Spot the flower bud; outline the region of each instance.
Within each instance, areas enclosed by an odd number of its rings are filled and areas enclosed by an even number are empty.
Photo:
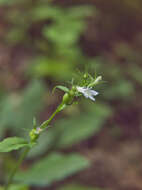
[[[94,84],[98,84],[102,79],[102,76],[98,76],[94,82]]]
[[[90,88],[95,86],[96,85],[102,80],[102,76],[98,76],[93,82],[88,85],[89,88],[90,86]]]
[[[85,73],[83,76],[85,79],[89,76]]]
[[[74,92],[76,91],[76,87],[74,86],[73,85],[71,90]]]
[[[69,93],[65,93],[63,97],[62,103],[63,102],[64,104],[68,104],[70,101],[70,97]]]
[[[73,99],[75,94],[75,90],[73,87],[69,92],[64,94],[62,103],[68,105],[72,104]]]

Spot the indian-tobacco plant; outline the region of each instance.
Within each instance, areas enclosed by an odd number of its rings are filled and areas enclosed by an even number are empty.
[[[93,101],[95,101],[95,97],[99,94],[98,92],[94,90],[96,85],[99,84],[103,77],[99,76],[94,78],[88,73],[84,73],[86,74],[82,74],[78,82],[76,82],[72,80],[70,88],[63,86],[57,86],[53,89],[55,90],[57,88],[65,92],[65,94],[64,94],[61,102],[53,113],[48,120],[44,121],[40,126],[37,126],[36,119],[33,120],[33,128],[30,132],[29,135],[29,142],[27,142],[24,138],[14,137],[7,138],[3,140],[0,144],[0,152],[10,152],[10,151],[19,149],[24,147],[25,148],[23,152],[20,156],[19,159],[9,177],[6,185],[5,186],[5,190],[8,190],[10,186],[13,183],[13,179],[19,167],[29,152],[33,147],[34,146],[36,146],[38,139],[42,132],[43,134],[47,128],[48,128],[51,121],[55,116],[58,113],[64,109],[68,106],[71,105],[77,101],[82,96],[83,96],[92,100]]]

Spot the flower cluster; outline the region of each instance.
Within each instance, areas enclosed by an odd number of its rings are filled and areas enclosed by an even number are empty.
[[[99,94],[97,91],[91,89],[93,88],[86,87],[83,87],[77,86],[76,88],[78,92],[82,93],[86,98],[90,98],[91,100],[95,101],[94,95],[95,96]]]
[[[102,79],[102,78],[103,77],[99,76],[95,78],[93,78],[90,74],[86,73],[86,75],[85,73],[81,79],[80,77],[80,81],[78,83],[74,84],[72,82],[72,88],[70,89],[66,88],[68,87],[61,86],[57,86],[54,88],[58,88],[66,93],[65,94],[63,97],[63,104],[68,105],[72,104],[75,97],[78,97],[83,95],[86,98],[88,98],[92,100],[93,101],[95,101],[95,98],[93,98],[99,94],[99,93],[93,89]]]
[[[90,75],[90,77],[92,80],[90,83],[85,86],[77,86],[76,88],[78,92],[82,94],[87,98],[91,99],[91,100],[95,101],[94,95],[95,96],[99,94],[99,93],[91,88],[93,88],[93,87],[99,83],[102,79],[102,78],[103,77],[99,76],[95,79],[93,79]]]

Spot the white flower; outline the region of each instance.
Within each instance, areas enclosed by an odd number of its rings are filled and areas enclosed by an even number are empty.
[[[78,91],[79,92],[83,94],[86,98],[90,98],[91,100],[95,101],[94,95],[95,96],[99,94],[97,91],[90,89],[92,88],[87,87],[83,87],[77,86],[76,88]]]

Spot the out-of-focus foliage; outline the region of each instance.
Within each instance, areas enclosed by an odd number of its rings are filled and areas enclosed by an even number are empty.
[[[106,119],[107,118],[111,115],[111,111],[109,106],[95,103],[95,105],[86,107],[85,113],[83,114],[79,114],[70,118],[59,120],[53,127],[49,128],[49,129],[46,135],[44,134],[40,137],[38,145],[35,147],[33,149],[29,155],[29,157],[37,156],[44,153],[46,151],[51,149],[55,149],[71,147],[71,146],[80,142],[95,134],[97,134],[103,125]]]
[[[12,129],[12,131],[16,134],[21,134],[23,137],[23,133],[28,132],[32,127],[32,125],[33,117],[37,115],[44,107],[44,95],[46,91],[44,86],[43,83],[42,83],[38,81],[34,81],[29,84],[29,85],[24,91],[19,94],[18,93],[14,93],[2,98],[1,101],[0,108],[1,106],[1,112],[0,116],[1,124],[0,123],[1,129],[0,127],[1,135],[1,137],[5,130],[7,129]],[[26,130],[28,131],[23,131]]]
[[[13,3],[17,3],[19,1],[15,0],[10,0],[12,1],[4,0],[0,0],[0,5],[12,5]]]
[[[139,0],[111,1],[97,0],[92,3],[85,2],[91,6],[82,5],[78,2],[73,5],[67,2],[54,2],[42,0],[38,1],[26,0],[0,0],[2,25],[4,29],[0,32],[0,36],[4,45],[8,46],[10,57],[6,63],[0,60],[0,64],[10,65],[4,67],[6,75],[1,75],[3,70],[0,70],[0,136],[1,140],[6,136],[20,135],[21,136],[27,135],[32,126],[33,117],[37,116],[38,120],[46,119],[53,110],[57,104],[61,95],[59,91],[55,91],[53,97],[46,93],[51,91],[51,87],[68,82],[72,77],[72,73],[77,73],[77,68],[83,69],[87,67],[92,73],[98,73],[102,75],[104,80],[101,87],[96,89],[100,94],[94,104],[85,101],[73,106],[61,115],[63,119],[57,119],[45,133],[40,138],[38,144],[27,157],[32,160],[45,156],[42,161],[37,161],[28,169],[22,173],[20,178],[25,179],[26,183],[37,185],[53,184],[55,181],[63,179],[84,168],[84,162],[88,163],[84,160],[83,167],[77,158],[84,159],[82,156],[76,154],[77,160],[74,166],[74,160],[70,155],[59,154],[58,151],[65,151],[83,141],[88,140],[90,136],[95,139],[98,134],[104,129],[119,139],[119,137],[133,135],[136,130],[139,130],[137,134],[141,135],[141,104],[142,89],[141,91],[142,77],[141,71],[142,63],[142,30],[141,32],[142,15],[141,10],[142,2]],[[5,84],[10,83],[11,79],[9,76],[14,75],[8,67],[21,68],[15,72],[22,72],[24,79],[18,78],[18,80],[25,80],[26,85],[22,86],[18,89],[14,90],[9,90]],[[69,190],[88,190],[92,188],[71,185],[61,188]],[[9,172],[6,167],[4,174],[0,181],[4,182],[3,178],[6,177]],[[50,164],[49,160],[51,157],[56,162],[61,164]],[[44,172],[35,172],[41,165]],[[56,171],[56,167],[61,167],[61,175]],[[18,61],[18,57],[20,49],[22,49],[22,55]],[[6,159],[7,165],[11,164],[10,159]],[[64,167],[66,168],[69,164],[69,171],[65,172]],[[29,59],[25,58],[23,55],[27,54]],[[14,58],[12,52],[16,52]],[[34,78],[38,78],[37,80],[33,82]],[[44,82],[38,81],[41,78]],[[71,159],[71,164],[67,162]],[[102,139],[102,145],[104,140]]]
[[[104,190],[99,188],[89,187],[85,186],[76,184],[69,184],[71,185],[67,185],[60,188],[59,190]]]
[[[65,8],[51,4],[50,2],[40,1],[40,3],[36,0],[34,4],[32,1],[21,1],[21,3],[16,5],[20,8],[18,9],[11,8],[6,16],[7,21],[11,26],[6,36],[5,40],[12,45],[23,43],[28,46],[32,43],[35,49],[42,53],[33,57],[33,63],[27,71],[28,74],[38,77],[49,76],[54,78],[60,80],[70,79],[70,75],[74,69],[80,61],[82,54],[78,47],[78,43],[80,35],[83,31],[85,27],[85,23],[84,19],[90,15],[95,9],[90,6],[81,6]],[[40,39],[38,38],[40,35]]]
[[[58,142],[58,146],[61,147],[65,147],[70,146],[73,144],[75,144],[93,135],[93,134],[98,132],[101,128],[101,126],[103,126],[105,120],[110,114],[110,110],[108,106],[103,105],[99,104],[95,104],[95,107],[93,104],[92,109],[90,109],[86,110],[86,113],[84,114],[79,115],[74,118],[73,117],[69,119],[60,121],[57,125],[57,130],[59,130],[59,134],[61,134],[61,138]]]
[[[16,176],[16,180],[20,181],[26,184],[41,186],[49,185],[56,181],[63,179],[75,173],[76,172],[81,170],[89,166],[89,165],[88,161],[81,156],[80,156],[76,154],[71,154],[65,155],[57,153],[52,153],[52,154],[45,158],[40,160],[38,163],[36,163],[29,169],[25,172],[24,173],[20,173]]]
[[[33,45],[33,49],[40,52],[35,56],[33,56],[31,65],[26,70],[26,74],[31,77],[50,77],[54,80],[62,80],[71,79],[71,74],[77,65],[77,62],[82,55],[77,43],[79,41],[79,37],[85,26],[84,18],[90,15],[93,10],[91,7],[83,6],[73,7],[66,9],[43,1],[37,2],[33,5],[31,1],[21,1],[21,3],[16,3],[11,4],[4,2],[8,7],[9,11],[5,18],[11,26],[7,33],[5,40],[7,42],[12,46],[20,45],[22,42],[25,46],[29,46],[32,41]],[[44,95],[46,92],[44,85],[36,80],[36,81],[30,83],[21,93],[17,92],[1,98],[1,131],[2,137],[4,136],[6,131],[9,130],[11,134],[19,134],[23,136],[23,130],[28,133],[32,126],[32,118],[36,115],[44,108]],[[16,178],[20,180],[22,183],[32,185],[50,185],[55,181],[63,179],[89,166],[89,161],[78,154],[63,155],[55,152],[54,154],[50,152],[49,156],[37,162],[27,171],[19,173]],[[98,112],[98,118],[95,123],[93,120],[94,111],[92,111],[92,117],[88,115],[89,118],[86,117],[85,121],[81,122],[81,115],[73,122],[74,118],[68,120],[64,119],[58,126],[58,124],[51,130],[47,131],[39,140],[39,144],[29,155],[29,159],[47,152],[46,151],[52,152],[52,149],[58,149],[67,147],[89,137],[90,136],[101,128],[102,122]],[[39,24],[43,23],[39,28],[40,39],[37,38],[36,33],[34,34],[34,30],[36,31]],[[14,143],[11,147],[11,150],[20,148],[20,142],[18,145]],[[101,116],[105,119],[109,114],[106,109]],[[75,122],[78,126],[79,122],[78,132],[74,134],[75,126]],[[4,140],[1,144],[6,144]],[[18,7],[15,10],[15,5]]]

